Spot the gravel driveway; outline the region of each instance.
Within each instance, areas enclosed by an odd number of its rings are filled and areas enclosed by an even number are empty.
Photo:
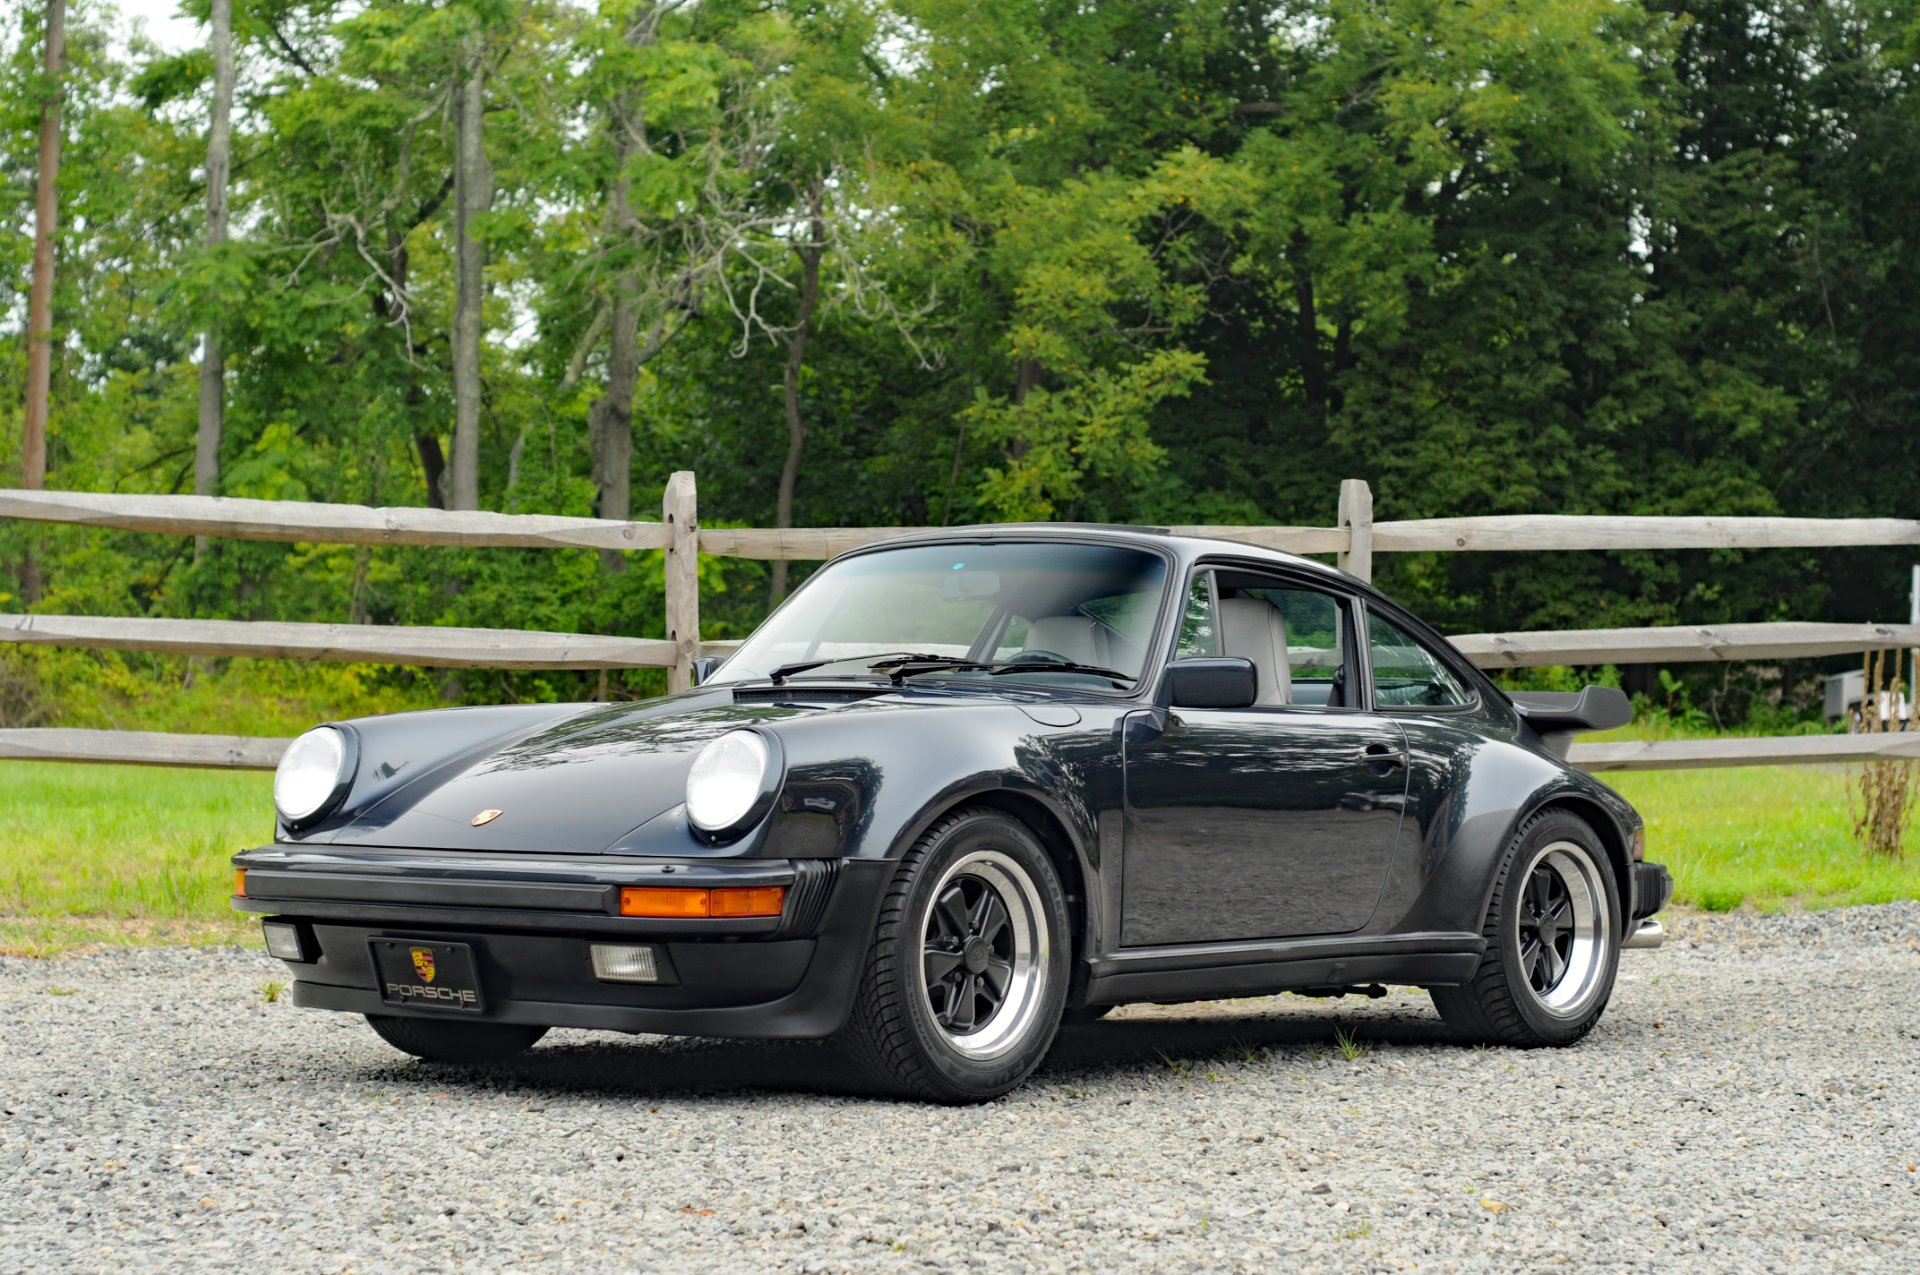
[[[1665,950],[1627,955],[1612,1007],[1592,1040],[1573,1051],[1524,1053],[1453,1046],[1424,995],[1398,990],[1380,1002],[1272,998],[1176,1008],[1133,1007],[1095,1026],[1070,1030],[1028,1087],[984,1108],[953,1110],[873,1101],[837,1092],[834,1058],[820,1047],[553,1033],[537,1050],[494,1074],[437,1069],[395,1055],[358,1020],[263,1000],[278,963],[234,950],[146,950],[0,964],[0,1269],[266,1270],[1035,1268],[1100,1271],[1156,1267],[1340,1270],[1920,1270],[1920,905],[1900,904],[1786,917],[1679,917]]]

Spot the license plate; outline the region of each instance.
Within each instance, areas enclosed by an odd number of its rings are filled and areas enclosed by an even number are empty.
[[[383,938],[371,940],[372,955],[384,1003],[412,1009],[478,1013],[485,1008],[472,950],[469,944],[434,941]]]

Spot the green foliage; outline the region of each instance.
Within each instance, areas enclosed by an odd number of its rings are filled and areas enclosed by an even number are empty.
[[[1368,478],[1381,519],[1471,513],[1900,515],[1919,478],[1920,2],[1765,0],[1142,0],[1098,5],[1046,0],[709,0],[664,11],[645,0],[273,0],[238,7],[232,242],[204,248],[202,170],[211,58],[119,41],[112,0],[84,0],[70,16],[50,486],[167,493],[191,484],[200,332],[217,320],[226,336],[228,398],[219,490],[233,496],[410,505],[434,502],[451,430],[451,89],[471,40],[484,50],[493,208],[475,228],[488,247],[480,499],[504,511],[593,514],[597,489],[588,422],[609,378],[605,313],[627,279],[644,278],[639,333],[663,335],[632,402],[634,508],[644,517],[672,469],[694,468],[708,525],[771,525],[788,434],[785,391],[810,190],[833,226],[822,295],[793,385],[806,445],[794,496],[798,524],[893,525],[1026,518],[1326,524],[1339,477]],[[173,541],[0,525],[5,575],[31,538],[48,573],[44,612],[494,625],[658,636],[662,582],[657,555],[610,573],[593,553],[460,552]],[[1381,583],[1452,631],[1785,619],[1883,620],[1902,612],[1899,551],[1385,555]],[[19,716],[283,731],[307,716],[453,699],[652,694],[660,675],[431,674],[35,653],[6,665]],[[0,40],[0,471],[17,462],[40,70],[38,5],[18,9]],[[1626,684],[1677,729],[1819,728],[1803,668],[1628,677]],[[725,559],[702,564],[708,634],[740,636],[766,609],[767,566]],[[635,224],[615,226],[611,194],[626,182]],[[639,122],[623,152],[609,122]]]

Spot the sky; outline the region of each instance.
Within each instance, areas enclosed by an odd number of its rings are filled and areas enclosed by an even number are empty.
[[[182,14],[178,0],[109,0],[127,18],[141,22],[149,38],[167,52],[176,52],[205,43],[205,30],[200,23]]]

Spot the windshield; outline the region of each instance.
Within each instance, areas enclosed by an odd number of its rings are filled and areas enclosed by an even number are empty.
[[[1115,679],[1092,670],[1107,670],[1133,680],[1142,673],[1168,575],[1160,555],[1125,547],[1062,543],[994,543],[911,547],[860,555],[831,563],[753,633],[708,684],[767,678],[778,671],[793,678],[867,676],[867,661],[909,655],[1017,668],[1002,674],[985,667],[933,672],[934,676],[1111,688]]]

